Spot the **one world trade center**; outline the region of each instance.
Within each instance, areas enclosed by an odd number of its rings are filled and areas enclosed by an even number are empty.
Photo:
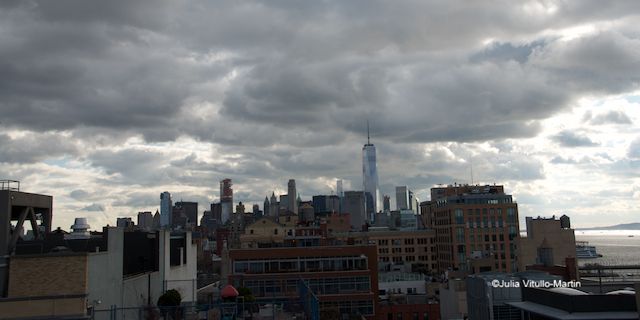
[[[380,206],[380,200],[378,182],[378,177],[376,161],[376,150],[374,145],[370,143],[369,124],[367,120],[367,142],[363,147],[362,151],[363,161],[363,181],[365,204],[365,211],[367,214],[367,220],[372,224],[375,220],[375,214]]]

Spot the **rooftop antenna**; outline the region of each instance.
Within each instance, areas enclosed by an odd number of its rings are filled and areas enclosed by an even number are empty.
[[[367,144],[370,144],[370,139],[369,124],[369,120],[367,120]]]

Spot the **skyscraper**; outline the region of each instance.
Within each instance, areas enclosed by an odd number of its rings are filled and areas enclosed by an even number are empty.
[[[186,221],[187,224],[194,227],[199,225],[198,224],[198,218],[197,220],[198,212],[198,203],[196,202],[190,202],[180,201],[175,203],[175,206],[184,209],[184,213],[187,220]]]
[[[298,203],[297,199],[298,199],[296,192],[296,187],[295,180],[291,178],[288,182],[288,198],[287,196],[288,202],[287,209],[291,211],[292,213],[297,214],[298,212]]]
[[[221,223],[223,224],[228,221],[231,215],[233,208],[233,192],[231,179],[227,178],[220,182],[220,193],[221,215]]]
[[[137,216],[137,222],[138,226],[140,229],[151,230],[153,227],[153,216],[152,212],[148,211],[144,212],[139,212]]]
[[[390,212],[390,196],[388,195],[384,195],[383,200],[383,211],[386,213]]]
[[[354,230],[358,231],[362,230],[363,225],[366,223],[366,216],[365,212],[364,203],[365,203],[362,191],[346,191],[344,194],[343,203],[342,207],[343,211],[350,214],[350,219],[351,225]]]
[[[265,217],[270,215],[270,203],[268,197],[265,196],[265,199],[263,205],[263,209]]]
[[[160,194],[160,226],[162,228],[171,226],[171,219],[173,207],[170,193],[166,191]]]
[[[374,222],[376,213],[378,208],[381,207],[380,202],[378,182],[378,176],[376,162],[376,153],[375,146],[370,143],[369,126],[367,121],[367,144],[364,145],[362,150],[363,162],[363,183],[365,198],[365,207],[369,222]]]
[[[270,200],[269,216],[276,217],[276,219],[279,215],[279,204],[274,192],[273,191]]]

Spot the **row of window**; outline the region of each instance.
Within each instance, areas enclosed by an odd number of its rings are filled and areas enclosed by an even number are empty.
[[[420,318],[420,314],[417,312],[413,312],[411,318],[405,320],[429,320],[429,316],[426,312],[422,314],[422,318]],[[395,319],[396,320],[404,320],[403,317],[403,313],[397,313]],[[388,313],[387,316],[387,320],[394,320],[394,314],[392,313]]]
[[[341,315],[373,315],[374,312],[373,307],[373,301],[369,300],[357,300],[353,301],[347,300],[341,301],[321,301],[320,304],[321,313],[324,311],[333,310],[337,309]]]
[[[406,238],[404,239],[380,239],[377,241],[379,246],[388,246],[390,242],[393,246],[409,245],[420,244],[427,244],[432,243],[434,242],[432,238],[416,238],[418,239],[410,238]]]
[[[339,294],[368,293],[371,291],[370,278],[365,276],[357,277],[345,277],[331,278],[309,279],[304,280],[314,293],[319,295],[328,294]],[[246,280],[241,284],[250,289],[254,296],[259,297],[298,296],[298,279],[272,279],[266,280],[260,279],[258,280]]]
[[[251,273],[255,274],[266,273],[297,272],[316,272],[331,271],[368,270],[367,257],[361,256],[356,257],[322,257],[314,258],[292,259],[265,260],[253,261],[236,260],[234,263],[234,273]]]

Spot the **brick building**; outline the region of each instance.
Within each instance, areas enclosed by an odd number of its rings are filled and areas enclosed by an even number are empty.
[[[517,244],[519,236],[518,208],[511,195],[506,194],[502,185],[450,185],[446,187],[431,188],[431,200],[421,205],[423,221],[427,227],[434,228],[436,235],[438,270],[443,271],[454,269],[463,270],[473,273],[485,271],[492,271],[512,272],[518,270],[517,255]]]
[[[335,234],[336,239],[348,244],[376,244],[378,252],[378,263],[381,268],[391,269],[398,268],[405,269],[405,271],[411,271],[413,265],[421,266],[427,270],[437,270],[436,255],[435,230],[383,230],[377,231],[371,230],[363,232],[357,232],[339,233]]]
[[[353,246],[294,247],[228,250],[223,260],[225,264],[222,269],[223,275],[234,287],[248,287],[259,302],[284,301],[299,298],[298,284],[301,279],[306,282],[319,299],[320,311],[332,309],[348,315],[360,314],[370,319],[374,318],[377,305],[378,291],[377,256],[376,247],[371,245]]]

